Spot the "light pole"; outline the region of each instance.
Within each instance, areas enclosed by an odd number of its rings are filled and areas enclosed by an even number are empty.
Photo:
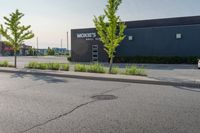
[[[69,41],[68,30],[67,33],[67,51],[69,48]]]
[[[61,38],[61,54],[63,54],[62,46],[63,44],[63,40]]]
[[[69,32],[67,30],[67,49],[68,55],[70,55],[69,48]]]
[[[37,57],[39,52],[38,50],[39,40],[38,42],[38,37],[36,38],[37,50]]]

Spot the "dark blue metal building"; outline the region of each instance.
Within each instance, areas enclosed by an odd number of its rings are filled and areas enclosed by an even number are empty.
[[[134,21],[126,22],[127,28],[125,31],[126,37],[117,49],[116,56],[119,57],[129,57],[142,56],[144,57],[153,56],[160,57],[158,56],[166,57],[170,57],[174,56],[181,57],[188,57],[193,56],[200,57],[200,16],[193,16],[191,17],[182,17],[176,18],[156,19],[150,20]],[[72,59],[72,61],[81,62],[89,62],[98,60],[103,62],[108,60],[107,56],[104,50],[103,44],[101,43],[97,34],[95,28],[91,28],[87,29],[75,29],[71,30]]]

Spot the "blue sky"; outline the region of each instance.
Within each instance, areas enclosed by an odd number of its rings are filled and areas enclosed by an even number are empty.
[[[18,9],[25,14],[23,21],[24,24],[32,25],[32,29],[35,35],[39,37],[39,48],[54,47],[60,47],[60,43],[61,37],[63,40],[63,46],[66,47],[66,30],[70,31],[70,29],[79,28],[94,27],[92,19],[94,15],[98,15],[102,14],[107,0],[5,0],[0,2],[0,23],[3,23],[3,16],[7,16],[11,12],[12,12],[16,9]],[[118,13],[123,21],[137,20],[148,19],[171,17],[190,16],[200,15],[200,0],[123,0],[123,2],[119,9]],[[26,43],[35,47],[36,47],[36,39],[34,38]]]

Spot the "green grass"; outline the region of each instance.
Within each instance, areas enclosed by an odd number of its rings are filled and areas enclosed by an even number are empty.
[[[111,71],[111,74],[118,74],[119,72],[119,67],[115,66],[114,66]]]
[[[87,70],[86,65],[80,64],[76,64],[74,67],[74,71],[77,72],[87,72]]]
[[[60,68],[60,64],[58,63],[47,63],[48,69],[51,70],[59,70]]]
[[[0,63],[0,67],[9,67],[9,65],[8,61],[1,61]]]
[[[130,67],[126,67],[125,70],[125,74],[128,75],[133,75],[146,76],[145,70],[143,68],[139,68],[136,66],[128,66]]]
[[[98,73],[106,73],[106,71],[104,67],[105,66],[103,66],[100,64],[92,64],[88,65],[80,64],[76,64],[74,67],[74,71],[77,72],[83,72]]]
[[[87,65],[86,68],[87,68],[87,72],[94,73],[106,73],[105,67],[102,65],[97,63],[95,64]]]
[[[48,69],[48,64],[44,63],[38,63],[38,66],[37,64],[36,69],[40,69],[44,70]]]
[[[7,62],[9,61],[0,61],[0,67],[15,67]]]
[[[69,64],[51,63],[45,63],[31,62],[25,67],[32,69],[50,70],[56,70],[69,71]],[[97,64],[91,64],[87,65],[81,64],[75,64],[74,69],[75,72],[81,72],[98,73],[108,73],[108,69],[101,64],[95,63]],[[112,74],[120,74],[133,75],[146,76],[145,70],[143,68],[139,68],[136,66],[128,66],[124,69],[120,70],[119,67],[115,66],[113,66],[111,73]],[[0,66],[9,66],[8,63],[9,62],[0,62]]]
[[[25,67],[32,69],[36,68],[36,67],[38,63],[36,62],[29,62],[29,64]]]
[[[60,70],[65,71],[69,71],[69,64],[61,64],[60,66]]]
[[[26,67],[28,68],[35,69],[42,69],[43,70],[48,69],[48,64],[46,63],[30,62]]]
[[[95,64],[91,64],[87,65],[81,64],[76,64],[74,67],[74,71],[77,72],[83,72],[98,73],[108,73],[108,69],[102,65],[97,63]],[[118,74],[133,75],[146,76],[145,70],[143,68],[139,68],[135,66],[131,66],[127,67],[124,69],[120,70],[118,66],[113,66],[112,71],[111,69],[111,74]]]
[[[69,69],[69,65],[67,64],[53,63],[42,63],[34,62],[30,62],[26,67],[31,69],[35,69],[48,70],[61,70],[68,71]]]

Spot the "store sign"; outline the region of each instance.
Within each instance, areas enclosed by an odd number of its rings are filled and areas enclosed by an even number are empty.
[[[100,40],[98,36],[97,38],[97,33],[93,32],[95,33],[77,33],[77,38],[80,39],[85,39],[87,41]]]
[[[78,39],[83,38],[95,38],[97,36],[96,33],[79,33],[77,34],[77,38],[80,38]]]

